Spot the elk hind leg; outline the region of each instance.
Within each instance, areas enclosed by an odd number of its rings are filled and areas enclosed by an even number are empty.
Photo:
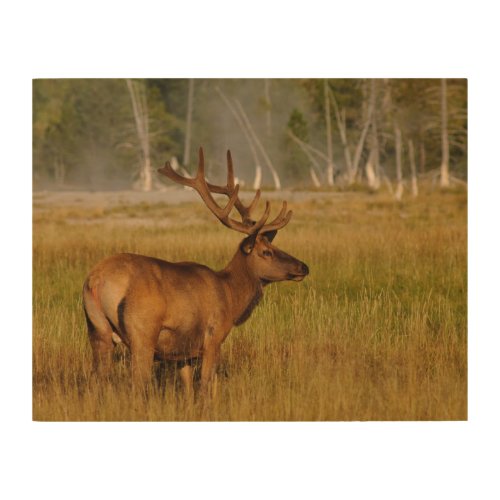
[[[84,290],[84,311],[86,319],[89,338],[93,355],[93,373],[101,377],[108,377],[111,371],[114,345],[112,340],[113,332],[111,326],[106,317],[98,305],[95,299],[89,290]]]
[[[178,364],[179,372],[182,382],[186,399],[190,402],[193,398],[194,393],[193,390],[193,376],[194,372],[193,367],[190,360],[185,361]]]
[[[160,330],[160,324],[158,319],[153,316],[147,318],[132,314],[131,311],[147,309],[143,304],[131,303],[122,300],[119,307],[119,320],[121,332],[128,337],[130,345],[132,381],[134,388],[139,390],[146,389],[152,381],[154,355],[155,347],[157,343]]]

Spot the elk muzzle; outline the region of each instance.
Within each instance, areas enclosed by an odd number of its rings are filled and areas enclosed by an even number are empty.
[[[287,280],[299,281],[302,281],[309,273],[309,269],[307,265],[305,263],[298,261],[297,264],[297,268],[296,272],[292,273],[289,273]]]

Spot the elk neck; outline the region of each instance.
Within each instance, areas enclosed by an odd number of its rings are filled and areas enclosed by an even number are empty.
[[[248,267],[245,257],[239,248],[230,263],[219,274],[224,281],[231,306],[231,315],[234,325],[239,325],[248,319],[252,311],[258,305],[263,294],[262,285],[258,277],[254,275]]]

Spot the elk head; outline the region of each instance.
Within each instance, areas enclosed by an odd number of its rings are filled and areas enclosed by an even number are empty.
[[[169,162],[158,171],[175,182],[195,189],[212,213],[227,227],[247,235],[240,244],[239,249],[240,258],[238,262],[250,274],[264,285],[273,282],[288,280],[301,281],[309,272],[308,266],[302,262],[274,246],[272,242],[278,231],[288,224],[292,215],[292,211],[287,211],[287,202],[284,201],[280,212],[272,222],[267,223],[270,213],[270,205],[267,200],[264,212],[259,220],[254,220],[251,215],[260,198],[261,193],[258,189],[250,205],[245,206],[238,197],[239,185],[235,183],[232,159],[230,151],[227,152],[227,182],[225,186],[219,186],[208,183],[205,178],[203,149],[199,148],[199,164],[197,173],[194,178],[183,177],[173,170]],[[212,193],[227,195],[229,200],[224,208],[220,207],[213,197]],[[231,219],[230,214],[234,207],[239,213],[242,220]]]

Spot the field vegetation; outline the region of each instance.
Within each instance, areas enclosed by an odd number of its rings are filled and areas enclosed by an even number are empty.
[[[194,260],[221,270],[236,251],[240,236],[220,225],[201,204],[124,204],[110,208],[49,205],[34,197],[33,266],[33,419],[46,421],[197,420],[245,421],[381,420],[467,420],[467,195],[465,191],[438,192],[422,188],[419,198],[400,201],[382,193],[333,193],[290,203],[294,213],[291,223],[278,234],[274,244],[307,263],[312,273],[301,283],[281,283],[268,286],[262,302],[243,326],[233,329],[223,346],[217,397],[208,403],[198,398],[193,405],[184,401],[174,366],[155,364],[156,382],[146,398],[132,396],[128,380],[129,360],[126,351],[117,348],[113,377],[108,383],[96,384],[91,377],[91,354],[82,307],[81,288],[87,273],[98,260],[117,252],[134,252],[173,261]]]

